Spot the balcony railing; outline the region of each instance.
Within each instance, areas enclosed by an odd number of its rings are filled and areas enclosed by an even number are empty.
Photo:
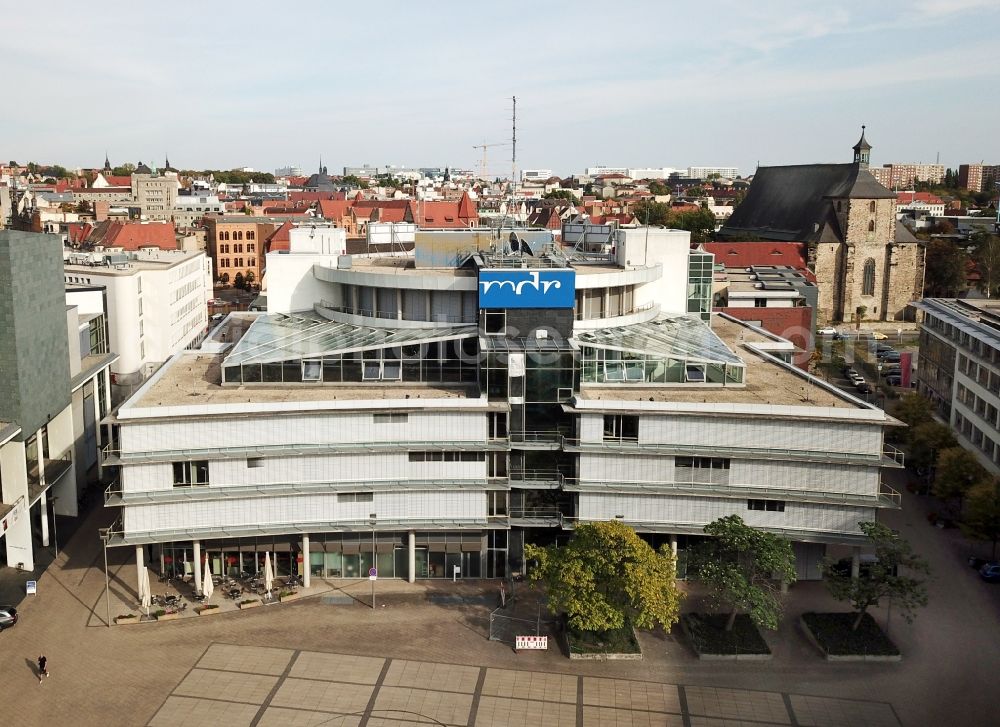
[[[564,476],[559,472],[555,470],[514,469],[509,471],[508,480],[512,486],[516,483],[527,485],[561,487],[565,480]]]
[[[337,304],[322,299],[318,305],[325,310],[349,315],[386,320],[399,320],[417,323],[421,322],[434,323],[449,323],[458,325],[463,324],[473,325],[477,320],[473,317],[458,316],[443,314],[431,313],[429,319],[416,319],[398,316],[398,311],[379,311]]]
[[[542,520],[561,520],[563,516],[558,507],[536,507],[532,508],[509,508],[509,519],[515,519]]]

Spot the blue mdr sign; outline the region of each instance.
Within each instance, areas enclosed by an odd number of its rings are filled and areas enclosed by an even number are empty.
[[[480,309],[557,308],[570,308],[574,307],[575,291],[575,271],[566,269],[526,269],[508,270],[480,270],[478,280],[479,290],[478,299]]]

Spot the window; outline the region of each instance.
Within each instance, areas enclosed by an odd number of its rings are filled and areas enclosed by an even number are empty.
[[[205,485],[209,484],[208,473],[208,461],[202,460],[196,461],[173,462],[173,483],[175,487],[201,485]]]
[[[862,295],[871,296],[875,294],[875,262],[873,258],[870,258],[865,261],[863,271],[863,276]]]
[[[247,468],[260,468],[264,466],[263,458],[247,458],[246,463]]]
[[[246,250],[249,254],[255,252],[255,245],[252,243],[246,245]]]
[[[875,230],[875,222],[876,221],[872,220],[869,222],[868,231],[870,232],[874,232]]]
[[[369,502],[373,502],[373,493],[338,493],[337,498],[339,503]]]
[[[869,205],[869,211],[874,214],[876,211],[876,203],[875,201],[871,201]]]
[[[754,308],[767,308],[767,298],[754,298]]]
[[[409,462],[432,462],[436,461],[457,462],[484,462],[486,459],[486,453],[481,451],[409,451],[408,456]]]
[[[392,423],[396,424],[401,423],[406,423],[408,420],[408,413],[377,413],[373,415],[373,422],[377,424],[383,424]]]
[[[322,360],[302,360],[302,381],[320,381],[322,377]]]
[[[604,424],[603,437],[604,441],[638,441],[639,416],[635,415],[604,415]]]
[[[784,512],[785,508],[785,501],[773,500],[750,499],[747,501],[749,510],[776,512]]]

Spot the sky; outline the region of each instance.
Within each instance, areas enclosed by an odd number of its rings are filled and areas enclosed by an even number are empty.
[[[6,87],[0,103],[0,159],[82,167],[138,161],[187,169],[251,167],[266,171],[292,164],[314,172],[320,156],[331,173],[360,164],[479,168],[482,143],[509,144],[488,149],[488,171],[507,176],[511,169],[511,97],[517,96],[517,168],[548,168],[563,176],[597,165],[642,167],[737,166],[744,175],[760,165],[847,161],[865,123],[874,166],[889,162],[1000,163],[1000,0],[897,0],[824,2],[772,0],[692,2],[425,2],[165,3],[56,1],[18,4],[15,12],[0,10]]]

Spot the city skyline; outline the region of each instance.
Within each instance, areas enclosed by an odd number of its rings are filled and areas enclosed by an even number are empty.
[[[514,3],[505,15],[450,3],[420,14],[402,4],[374,18],[361,9],[312,6],[295,15],[250,2],[236,14],[218,6],[201,9],[195,23],[164,7],[126,6],[96,14],[83,7],[59,3],[10,15],[8,75],[17,79],[19,104],[50,111],[8,117],[4,160],[100,167],[106,151],[114,163],[161,163],[166,154],[178,168],[274,168],[294,163],[311,172],[322,157],[331,172],[361,164],[479,168],[481,142],[510,143],[512,95],[518,98],[518,168],[548,167],[561,177],[597,165],[645,167],[737,166],[744,176],[760,165],[849,161],[850,149],[866,123],[874,163],[939,161],[946,166],[1000,159],[1000,141],[990,130],[1000,127],[1000,102],[981,92],[1000,76],[1000,52],[989,36],[1000,7],[982,0],[929,0],[870,8],[858,3],[804,9],[795,3],[773,2],[752,7],[724,3],[712,17],[687,8],[640,4],[616,12],[584,2],[566,10]],[[510,146],[490,148],[490,175],[510,175]],[[934,97],[975,100],[961,113],[932,112]]]

